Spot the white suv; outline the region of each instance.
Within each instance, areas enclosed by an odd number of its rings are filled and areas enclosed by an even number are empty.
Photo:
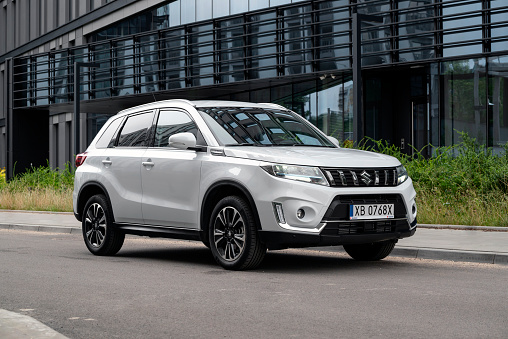
[[[84,241],[89,250],[95,255],[112,255],[120,251],[126,234],[199,240],[209,247],[216,261],[225,268],[237,270],[256,268],[263,259],[267,249],[337,245],[343,245],[348,254],[358,260],[379,260],[389,255],[398,239],[413,235],[416,229],[416,193],[404,167],[394,157],[358,150],[340,148],[336,139],[327,136],[300,116],[285,108],[274,104],[258,104],[241,102],[168,100],[139,106],[121,112],[109,119],[84,153],[77,155],[73,203],[75,216],[82,224]]]

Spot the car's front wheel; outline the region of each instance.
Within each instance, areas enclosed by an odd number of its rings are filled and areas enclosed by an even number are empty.
[[[394,248],[395,242],[390,240],[386,241],[364,244],[357,244],[345,245],[343,246],[346,252],[354,259],[360,261],[375,261],[383,259],[389,255]]]
[[[105,196],[99,194],[91,197],[86,204],[85,207],[82,219],[82,232],[85,243],[90,252],[96,255],[114,255],[120,250],[124,242],[125,234],[118,230],[115,230],[112,226],[112,215]]]
[[[239,270],[253,269],[258,266],[264,258],[266,251],[266,246],[261,243],[257,232],[255,220],[251,209],[248,203],[243,199],[237,196],[229,196],[220,200],[215,207],[212,213],[209,226],[209,230],[210,248],[215,259],[224,269]]]

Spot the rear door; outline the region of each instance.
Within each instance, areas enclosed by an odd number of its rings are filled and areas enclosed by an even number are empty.
[[[168,147],[168,138],[174,134],[184,132],[193,133],[196,137],[198,145],[205,145],[205,142],[195,123],[189,114],[183,110],[177,109],[161,109],[158,116],[151,147],[147,149],[143,156],[141,174],[143,191],[142,204],[144,223],[153,226],[168,226],[189,229],[198,229],[198,201],[202,158],[205,153]]]
[[[149,111],[128,116],[122,126],[112,147],[107,148],[101,156],[101,181],[106,188],[110,198],[116,222],[122,223],[135,223],[139,224],[143,223],[141,205],[142,194],[141,177],[141,166],[142,156],[146,151],[154,115],[154,111]]]

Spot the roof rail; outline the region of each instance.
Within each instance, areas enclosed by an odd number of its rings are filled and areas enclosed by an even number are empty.
[[[271,106],[275,108],[286,110],[288,110],[287,108],[282,106],[278,104],[272,103],[260,103],[262,104]]]

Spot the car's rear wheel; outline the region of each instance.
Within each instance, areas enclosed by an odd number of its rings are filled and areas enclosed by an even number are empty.
[[[252,269],[258,266],[262,261],[266,252],[266,246],[260,242],[257,231],[255,220],[250,206],[241,198],[237,196],[228,196],[219,201],[212,212],[209,227],[210,248],[215,259],[220,265],[226,269],[235,270],[241,270]]]
[[[377,242],[373,243],[363,244],[359,244],[345,245],[343,246],[346,252],[354,259],[360,261],[375,261],[383,259],[391,253],[395,246],[395,242],[390,240],[390,241]]]
[[[86,204],[85,207],[82,219],[82,232],[85,243],[90,252],[96,255],[114,255],[120,250],[124,242],[125,234],[117,230],[112,227],[112,221],[113,219],[105,196],[100,194],[91,197]]]

